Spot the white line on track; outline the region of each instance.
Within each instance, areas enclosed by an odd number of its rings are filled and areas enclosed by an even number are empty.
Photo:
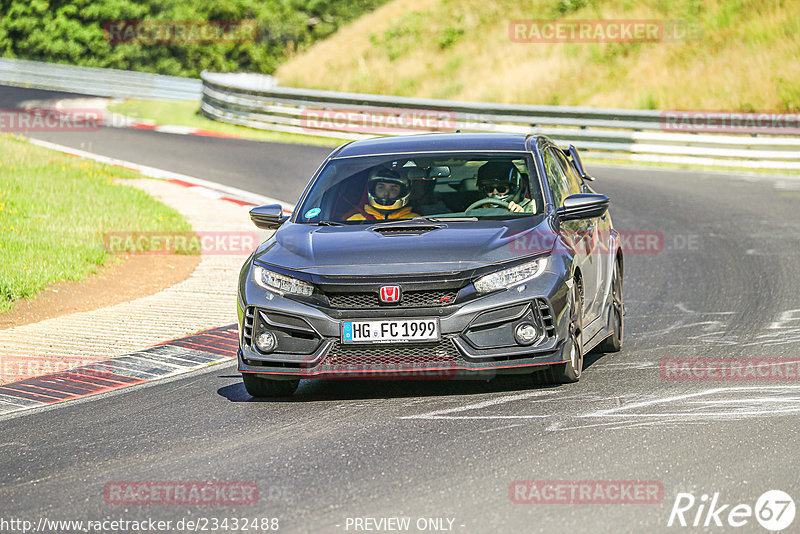
[[[401,417],[401,419],[436,419],[447,418],[458,419],[479,418],[490,419],[494,418],[499,419],[505,418],[524,417],[526,416],[475,416],[477,417],[457,416],[441,417],[449,414],[456,413],[493,406],[530,398],[556,394],[556,391],[536,391],[520,394],[510,395],[453,408],[438,410],[422,414]],[[547,417],[545,416],[527,416],[528,417]]]
[[[521,426],[524,424],[520,423],[519,424],[515,424],[493,428],[484,430],[480,430],[477,432],[482,433],[488,433],[498,431],[505,430]]]
[[[630,416],[662,416],[679,415],[684,416],[688,414],[622,414],[619,412],[650,406],[710,395],[721,392],[726,393],[738,391],[741,392],[759,392],[795,390],[800,389],[800,386],[795,386],[787,385],[785,386],[766,386],[715,388],[704,390],[700,392],[686,394],[656,399],[589,413],[584,416],[589,417],[598,417],[622,415],[627,417]],[[745,415],[748,412],[738,412]],[[763,412],[756,412],[757,415]]]
[[[200,188],[205,188],[210,191],[227,194],[259,205],[272,204],[281,204],[285,210],[291,212],[294,208],[293,204],[241,189],[194,177],[132,162],[85,151],[33,138],[26,138],[30,144],[54,150],[75,156],[129,169],[150,177],[171,180],[178,180],[189,183]]]
[[[415,419],[438,420],[493,420],[516,419],[542,419],[551,417],[551,414],[538,414],[536,415],[497,415],[475,416],[451,416],[447,415],[435,416],[426,415],[420,416],[403,417],[402,419]]]

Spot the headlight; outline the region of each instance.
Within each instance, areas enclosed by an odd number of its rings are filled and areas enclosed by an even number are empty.
[[[511,287],[536,277],[544,271],[547,261],[546,257],[531,262],[493,273],[484,276],[475,281],[474,285],[478,293],[489,293],[494,291]]]
[[[312,285],[298,279],[276,273],[263,268],[259,266],[254,266],[253,271],[254,278],[256,283],[263,288],[283,294],[284,293],[305,296],[311,296],[314,289]]]

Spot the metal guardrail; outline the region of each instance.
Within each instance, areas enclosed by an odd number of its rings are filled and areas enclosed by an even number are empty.
[[[0,58],[0,84],[55,90],[98,96],[120,98],[137,98],[159,100],[199,100],[202,92],[202,82],[198,79],[187,78],[113,69],[74,66],[6,58]]]
[[[166,100],[201,100],[201,111],[213,119],[260,129],[351,140],[384,135],[399,135],[432,131],[543,133],[564,144],[574,144],[596,158],[753,168],[800,170],[800,115],[776,116],[796,125],[789,135],[766,131],[756,134],[691,133],[668,131],[663,111],[579,107],[516,105],[454,101],[323,91],[282,87],[270,75],[202,73],[202,80],[104,68],[80,67],[6,58],[0,58],[0,84],[32,87],[108,97]]]
[[[274,79],[267,76],[211,73],[202,72],[203,88],[201,109],[207,116],[220,121],[267,130],[348,139],[359,139],[381,135],[399,135],[432,131],[543,133],[561,143],[572,144],[596,158],[753,168],[800,169],[800,136],[765,133],[754,134],[678,133],[667,131],[665,112],[653,110],[609,109],[581,107],[517,105],[437,100],[313,90],[277,86]],[[782,116],[797,125],[792,133],[800,131],[799,116]]]

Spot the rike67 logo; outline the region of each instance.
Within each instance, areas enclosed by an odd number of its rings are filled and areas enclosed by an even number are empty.
[[[754,507],[744,503],[732,505],[723,501],[718,492],[712,495],[704,494],[698,499],[691,493],[678,493],[669,516],[667,526],[715,527],[738,528],[752,523],[753,516],[763,528],[774,532],[783,530],[792,524],[795,517],[795,504],[791,496],[780,490],[769,490],[761,495],[756,501]]]

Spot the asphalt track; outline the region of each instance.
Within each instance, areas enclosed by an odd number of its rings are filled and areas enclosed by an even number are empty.
[[[233,365],[218,366],[200,373],[0,421],[0,519],[163,519],[214,517],[279,518],[282,532],[355,532],[347,518],[410,516],[413,527],[418,518],[451,518],[454,532],[766,532],[752,516],[744,527],[666,527],[677,493],[719,495],[719,504],[754,504],[761,493],[776,488],[800,499],[797,414],[800,410],[800,380],[672,381],[662,378],[658,365],[666,358],[687,357],[800,359],[800,293],[796,267],[800,262],[800,180],[592,166],[598,190],[611,196],[613,221],[620,230],[662,232],[662,250],[627,255],[625,268],[626,340],[621,353],[590,357],[580,383],[550,388],[532,387],[525,377],[478,381],[407,382],[305,381],[291,400],[256,400],[249,398]],[[124,130],[34,135],[38,138],[207,179],[293,201],[328,149]],[[261,493],[257,504],[237,506],[109,505],[102,494],[109,481],[253,481]],[[517,504],[510,500],[509,486],[517,480],[654,480],[663,484],[663,500],[654,504]],[[19,90],[0,91],[3,108]],[[786,532],[799,531],[800,516]],[[693,522],[697,505],[685,517]]]

